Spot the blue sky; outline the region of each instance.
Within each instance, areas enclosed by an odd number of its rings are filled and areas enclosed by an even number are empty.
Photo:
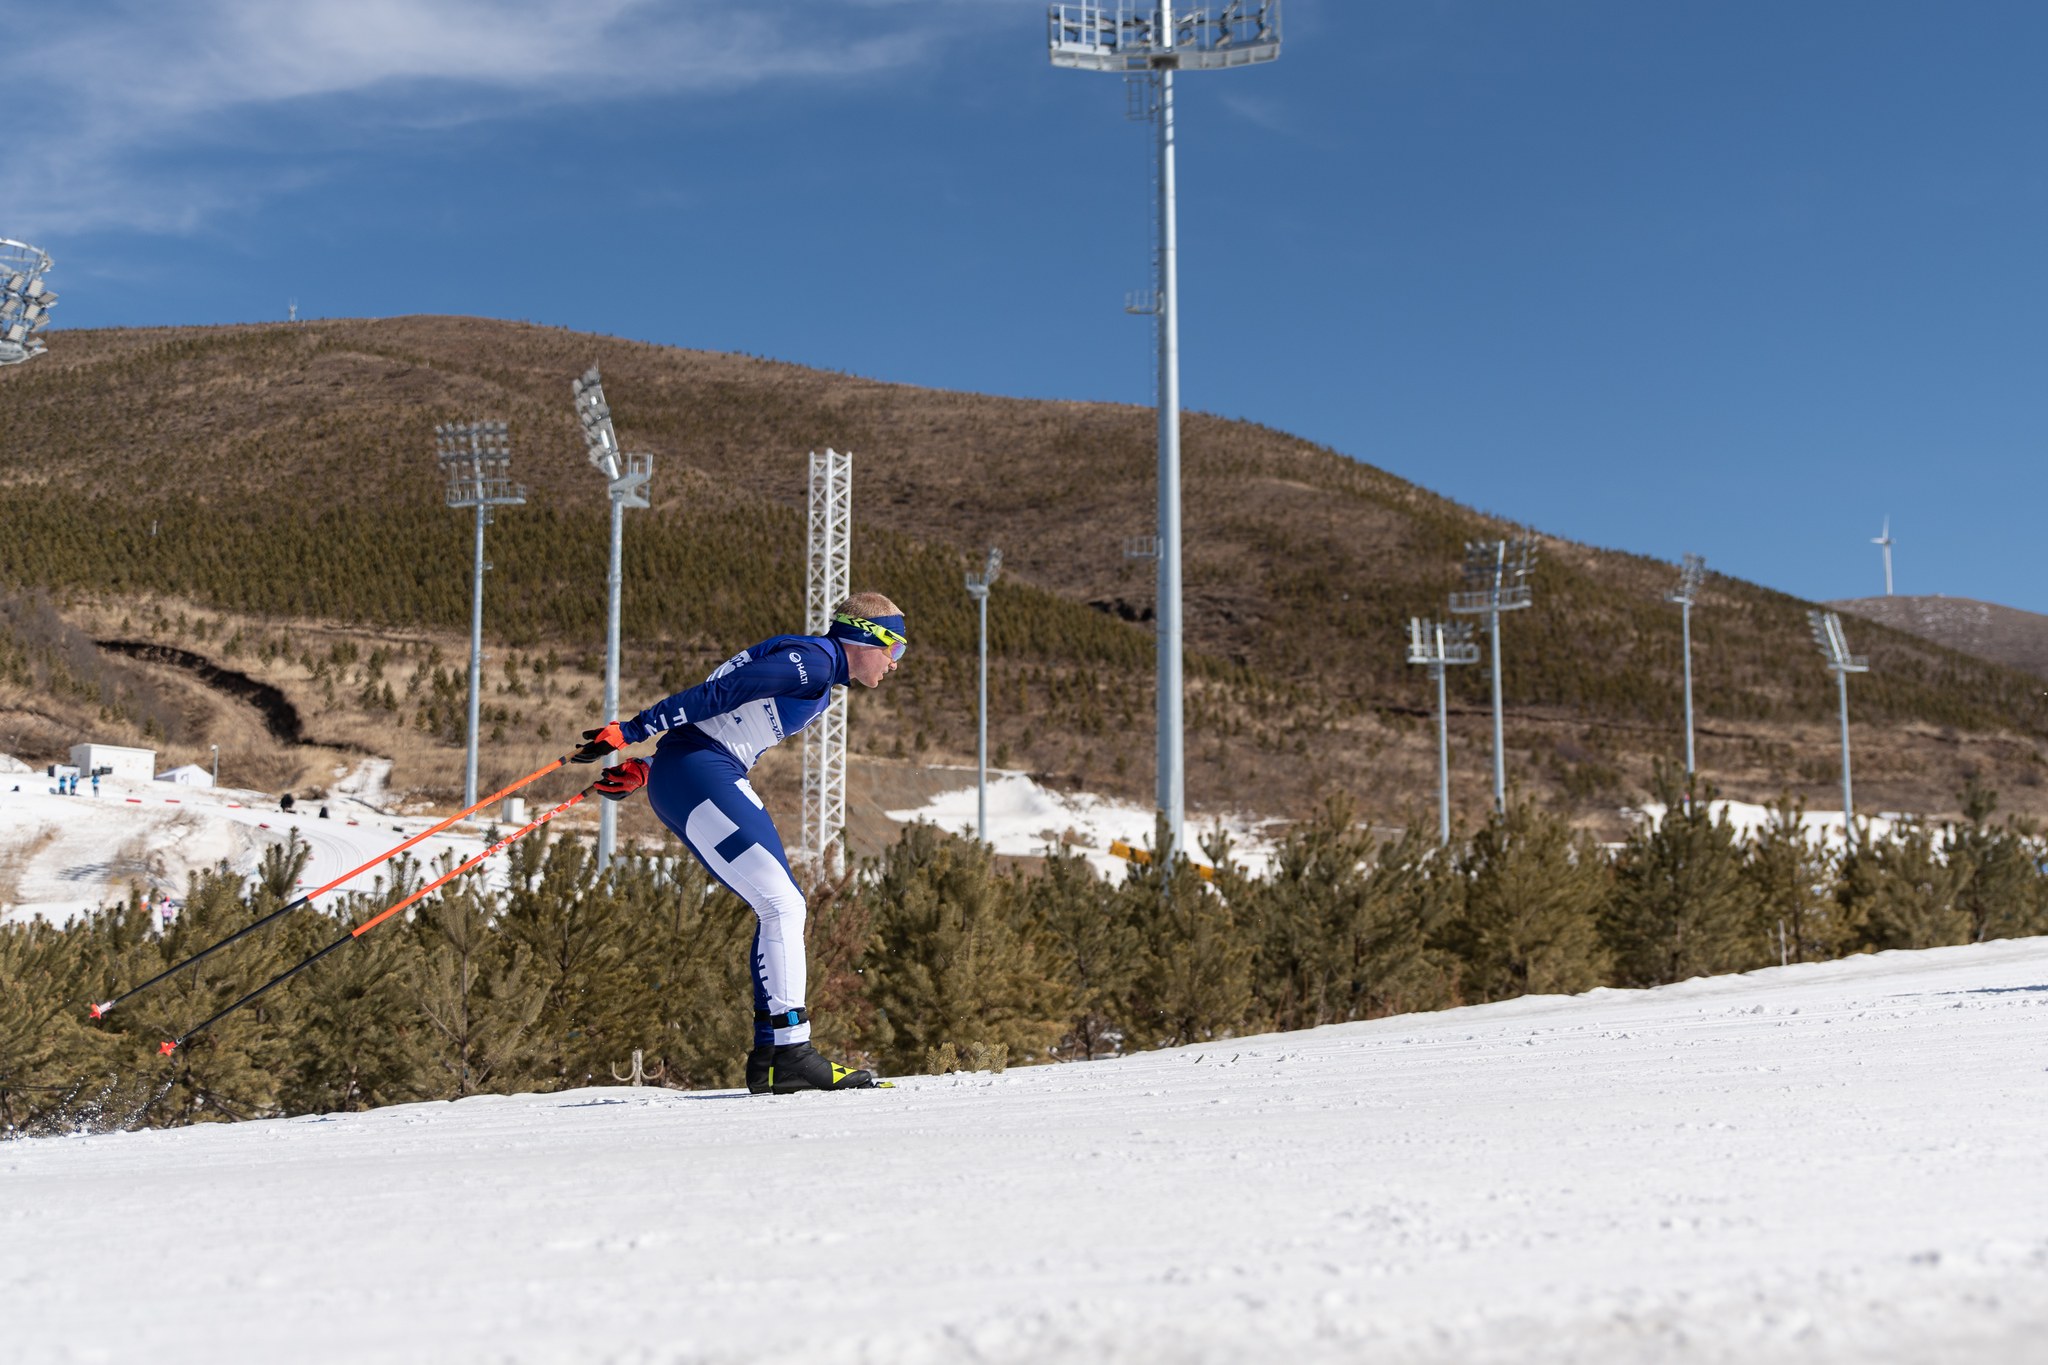
[[[1523,0],[1285,0],[1286,55],[1271,67],[1184,77],[1180,97],[1183,388],[1186,405],[1288,429],[1545,532],[1670,558],[1695,550],[1714,567],[1816,599],[1882,591],[1875,533],[1892,516],[1899,592],[1976,596],[2048,612],[2035,562],[2048,398],[2046,6],[2014,2]],[[294,297],[307,316],[474,313],[765,355],[898,381],[1033,396],[1151,401],[1150,332],[1121,302],[1148,282],[1146,130],[1125,120],[1120,78],[1050,69],[1037,0],[666,0],[219,0],[49,6],[0,1],[20,72],[33,69],[0,152],[0,234],[34,240],[57,258],[58,327],[274,319]]]

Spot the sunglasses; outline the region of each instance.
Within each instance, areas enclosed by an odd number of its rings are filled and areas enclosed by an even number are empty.
[[[887,648],[892,661],[900,661],[907,648],[908,640],[906,636],[863,618],[842,613],[833,617],[834,622],[855,628],[868,635],[880,645]]]

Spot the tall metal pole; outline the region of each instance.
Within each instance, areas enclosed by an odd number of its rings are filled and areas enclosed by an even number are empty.
[[[1857,843],[1854,823],[1846,681],[1848,672],[1868,672],[1870,664],[1865,657],[1850,655],[1838,613],[1809,610],[1809,620],[1814,638],[1829,668],[1837,676],[1842,760],[1842,787],[1845,830],[1845,847],[1852,853]]]
[[[977,601],[979,620],[979,643],[977,800],[978,804],[977,837],[984,844],[988,842],[986,790],[988,689],[988,599],[991,586],[998,575],[1002,560],[1001,549],[990,547],[982,573],[969,573],[965,578],[966,591]]]
[[[1696,772],[1694,731],[1692,674],[1689,619],[1691,600],[1682,600],[1682,634],[1684,657],[1684,697],[1686,769],[1689,792]]]
[[[620,449],[598,366],[593,366],[572,383],[572,396],[591,464],[605,476],[610,507],[607,583],[608,601],[603,708],[604,719],[616,719],[619,705],[620,630],[623,566],[622,526],[624,509],[651,505],[644,491],[651,478],[652,455],[623,453]],[[609,866],[616,845],[616,804],[604,801],[600,806],[597,865],[600,872]],[[625,760],[616,751],[606,757],[607,768]]]
[[[1501,677],[1500,612],[1496,609],[1487,613],[1487,626],[1490,639],[1491,662],[1492,740],[1493,779],[1494,800],[1497,813],[1505,813],[1505,787],[1503,701]]]
[[[1448,769],[1448,752],[1446,666],[1440,662],[1431,666],[1436,684],[1438,705],[1439,755],[1440,780],[1439,785],[1440,842],[1446,845],[1450,842],[1450,803]]]
[[[485,529],[488,507],[480,500],[475,507],[473,567],[472,623],[467,712],[467,743],[465,765],[464,806],[473,806],[476,802],[478,762],[478,746],[482,668],[481,632],[483,607],[483,582],[486,569],[484,553]]]
[[[1849,736],[1847,710],[1846,671],[1838,669],[1837,673],[1842,756],[1842,785],[1846,847],[1853,852],[1856,846],[1856,834],[1854,825]]]
[[[988,750],[988,661],[987,644],[988,596],[985,588],[978,596],[979,624],[978,752],[977,807],[977,839],[984,844],[988,842],[987,823],[986,781]]]
[[[608,721],[617,717],[619,704],[621,599],[622,595],[622,534],[624,502],[615,494],[609,498],[610,516],[609,534],[608,603],[605,673],[602,715]],[[618,802],[604,800],[600,805],[597,863],[600,872],[608,867],[615,849]],[[606,756],[605,767],[611,767],[624,759],[622,754],[615,752]]]
[[[1158,530],[1159,534],[1157,667],[1158,805],[1165,817],[1169,847],[1161,853],[1168,857],[1184,851],[1185,790],[1184,785],[1182,645],[1183,634],[1180,481],[1180,404],[1178,355],[1177,249],[1174,78],[1171,64],[1158,68],[1159,274]],[[1169,49],[1175,40],[1171,0],[1162,0],[1159,9],[1159,44]]]
[[[1170,855],[1183,849],[1185,820],[1182,567],[1181,556],[1175,93],[1177,72],[1239,68],[1274,61],[1280,56],[1279,0],[1262,0],[1254,7],[1234,1],[1213,14],[1197,5],[1181,26],[1168,0],[1063,0],[1048,9],[1049,57],[1055,66],[1119,73],[1145,83],[1135,94],[1157,97],[1145,105],[1157,124],[1157,290],[1154,305],[1158,354],[1158,391],[1157,740],[1156,796]]]
[[[1446,668],[1451,665],[1477,663],[1479,649],[1471,640],[1472,628],[1466,624],[1448,625],[1411,618],[1409,629],[1408,663],[1429,665],[1436,685],[1438,721],[1439,789],[1439,825],[1441,842],[1448,845],[1450,838],[1450,815]]]
[[[507,426],[502,420],[437,425],[437,459],[447,480],[446,502],[449,507],[474,509],[471,654],[468,691],[464,797],[466,806],[477,804],[480,703],[483,683],[481,640],[484,580],[488,567],[484,551],[485,529],[493,506],[520,506],[525,500],[525,488],[512,483],[509,476],[510,444]]]

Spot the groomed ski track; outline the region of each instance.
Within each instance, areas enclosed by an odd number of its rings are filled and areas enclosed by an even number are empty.
[[[805,1362],[1290,1362],[2016,1362],[2042,1359],[2048,1340],[2048,939],[1788,967],[1643,991],[1542,998],[992,1076],[910,1078],[894,1091],[770,1098],[615,1088],[406,1106],[364,1114],[0,1144],[0,1321],[11,1359],[40,1362]]]

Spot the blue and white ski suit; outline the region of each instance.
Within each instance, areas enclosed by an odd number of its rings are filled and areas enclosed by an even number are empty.
[[[806,1006],[807,971],[804,941],[806,901],[792,876],[778,832],[747,776],[764,751],[808,726],[830,706],[833,687],[849,683],[847,654],[837,639],[782,634],[759,643],[724,662],[702,683],[665,699],[619,725],[627,743],[660,736],[646,789],[654,812],[719,882],[749,903],[759,919],[752,956],[757,1045],[798,1043],[810,1039],[810,1021],[778,1026],[762,1020],[762,1014],[785,1016]]]

